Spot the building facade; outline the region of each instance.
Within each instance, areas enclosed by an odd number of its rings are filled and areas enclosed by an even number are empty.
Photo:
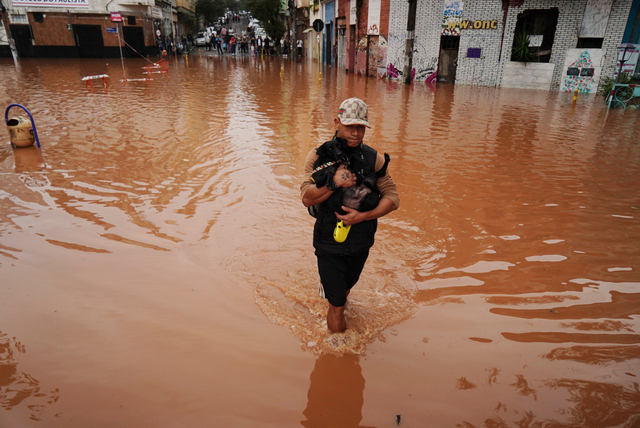
[[[428,82],[444,81],[457,84],[568,91],[596,92],[601,76],[612,76],[618,65],[618,46],[623,43],[639,43],[640,25],[640,0],[411,0],[416,2],[415,30],[412,34],[413,48],[410,71],[412,80]],[[406,0],[326,0],[321,3],[320,18],[325,24],[321,37],[319,61],[357,74],[390,79],[403,79],[405,63],[410,3]],[[627,63],[626,68],[635,67],[639,62],[637,45],[634,55]]]
[[[64,57],[68,58],[103,57],[120,57],[120,47],[125,57],[153,56],[158,54],[158,42],[171,34],[179,36],[179,30],[176,0],[13,0],[9,8],[5,7],[0,28],[0,57],[11,57],[9,41],[13,41],[19,57]],[[183,10],[195,9],[191,1],[181,0],[181,6]]]

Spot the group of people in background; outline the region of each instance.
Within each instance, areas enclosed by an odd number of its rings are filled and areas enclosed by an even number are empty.
[[[240,53],[249,53],[250,46],[255,46],[255,37],[244,32],[242,35],[238,35],[231,33],[224,27],[219,34],[215,31],[211,33],[209,42],[207,46],[207,50],[212,50],[217,51],[218,54],[222,54],[226,52],[233,54]]]
[[[162,38],[158,37],[158,46],[161,56],[166,57],[171,54],[172,55],[181,54],[188,50],[189,46],[193,44],[193,39],[191,35],[187,35],[183,34],[181,38],[177,40],[174,39],[173,33],[170,33],[163,42]]]
[[[279,48],[279,54],[286,57],[291,55],[292,49],[296,49],[299,57],[304,56],[304,44],[302,39],[295,40],[295,48],[289,36],[281,37],[279,42],[274,42],[267,36],[257,36],[251,27],[247,27],[247,31],[242,31],[242,34],[234,34],[233,29],[229,29],[225,26],[229,21],[236,22],[235,19],[240,19],[239,15],[230,15],[224,18],[223,26],[219,32],[214,30],[210,33],[209,41],[205,49],[215,51],[219,54],[229,53],[233,55],[238,54],[265,55],[263,56],[278,55],[277,49]],[[183,34],[181,38],[177,40],[174,39],[173,32],[166,37],[164,43],[161,37],[158,38],[158,45],[161,56],[166,57],[169,55],[182,54],[187,53],[194,44],[193,36]]]
[[[264,55],[268,56],[272,54],[275,47],[269,37],[263,36],[256,36],[253,31],[245,31],[240,35],[235,34],[223,27],[219,34],[217,31],[213,31],[206,49],[215,51],[219,54],[229,53],[233,55],[238,54]],[[282,39],[283,46],[289,46]]]

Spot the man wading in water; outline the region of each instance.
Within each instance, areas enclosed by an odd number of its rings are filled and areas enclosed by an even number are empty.
[[[305,167],[306,178],[301,186],[302,201],[305,207],[318,206],[314,228],[313,241],[322,288],[329,303],[327,318],[327,326],[334,334],[346,331],[346,323],[344,313],[347,297],[351,289],[357,282],[365,264],[377,230],[377,219],[398,208],[399,204],[399,197],[396,186],[388,172],[376,181],[376,185],[382,196],[376,208],[363,212],[343,206],[344,216],[332,211],[329,207],[337,201],[339,207],[344,189],[356,185],[357,176],[343,165],[338,168],[330,182],[326,186],[317,187],[311,177],[318,155],[314,148],[307,156]],[[340,143],[343,151],[349,158],[351,167],[355,165],[364,176],[380,170],[385,162],[384,156],[362,142],[367,127],[369,127],[367,105],[359,98],[351,98],[342,102],[334,120],[336,132],[334,139]],[[338,220],[342,220],[345,227],[350,227],[345,241],[339,243],[333,238]]]

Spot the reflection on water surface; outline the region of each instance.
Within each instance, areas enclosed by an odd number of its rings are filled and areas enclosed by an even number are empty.
[[[640,255],[639,146],[640,115],[633,111],[607,110],[596,96],[581,96],[573,111],[570,94],[488,88],[416,85],[412,87],[319,69],[318,65],[270,59],[196,56],[175,61],[170,72],[146,81],[120,82],[120,78],[141,76],[144,60],[127,60],[124,72],[119,61],[21,60],[19,68],[7,59],[0,62],[0,104],[20,103],[30,109],[36,121],[43,150],[0,148],[0,331],[12,338],[4,348],[24,344],[18,371],[15,353],[0,361],[1,423],[26,427],[38,420],[49,426],[160,426],[168,424],[252,426],[321,426],[327,416],[349,426],[388,426],[400,415],[407,426],[638,426],[640,411],[638,393]],[[365,141],[391,156],[390,170],[401,191],[401,209],[382,219],[369,263],[347,306],[348,335],[327,334],[311,242],[312,220],[300,202],[298,189],[307,152],[332,136],[332,118],[341,100],[353,95],[369,102],[372,126]],[[324,407],[333,410],[335,379],[342,379],[354,401],[343,412],[321,414]],[[111,86],[85,89],[82,76],[109,73]]]

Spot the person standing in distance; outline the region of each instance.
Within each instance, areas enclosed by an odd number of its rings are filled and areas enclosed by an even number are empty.
[[[328,209],[331,197],[342,201],[343,189],[356,185],[357,176],[343,165],[339,167],[328,185],[320,187],[316,186],[311,176],[318,156],[315,149],[308,154],[305,164],[306,177],[301,186],[301,194],[303,205],[307,207],[318,205],[313,240],[321,283],[321,290],[328,301],[327,326],[334,334],[346,331],[346,324],[344,312],[348,294],[359,278],[374,242],[378,219],[399,207],[399,197],[396,186],[388,172],[375,183],[382,196],[377,207],[365,213],[343,206],[341,207],[347,214],[341,215]],[[361,174],[365,176],[381,169],[384,164],[384,156],[362,142],[367,128],[371,126],[368,121],[368,108],[365,102],[357,98],[350,98],[343,101],[334,120],[336,132],[333,138],[339,141],[351,164],[358,167]],[[343,221],[344,226],[351,226],[346,239],[340,243],[334,239],[333,233],[339,220]]]

